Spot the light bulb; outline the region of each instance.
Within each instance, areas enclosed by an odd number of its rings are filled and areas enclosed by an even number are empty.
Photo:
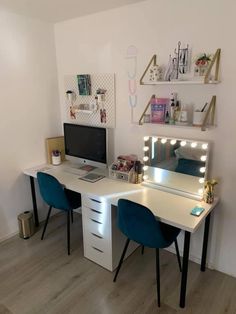
[[[144,160],[145,162],[149,160],[149,157],[148,156],[144,156],[143,158],[143,162]]]
[[[208,144],[204,143],[203,145],[202,143],[202,149],[206,150],[208,148]]]
[[[192,142],[191,145],[192,149],[193,148],[197,147],[197,142]]]
[[[147,180],[148,178],[147,174],[146,176],[145,174],[143,177],[144,180]]]
[[[170,142],[171,146],[172,145],[176,144],[176,140],[172,139]]]
[[[145,151],[145,152],[149,150],[149,148],[150,147],[147,146],[143,147],[143,151]]]
[[[148,135],[147,137],[146,135],[143,139],[144,141],[148,141],[149,139]]]
[[[203,179],[205,178],[200,178],[199,181],[199,183],[203,184],[205,180]]]
[[[201,167],[200,170],[201,173],[204,173],[206,169],[205,167]]]
[[[146,164],[143,168],[144,171],[147,171],[148,170],[148,166]]]
[[[186,141],[181,141],[180,144],[181,146],[185,146],[186,145]]]
[[[167,139],[163,138],[161,140],[162,145],[163,143],[164,145],[167,141]]]
[[[153,144],[154,143],[158,141],[158,138],[157,137],[153,137],[152,140]]]
[[[200,159],[202,160],[200,161],[206,161],[207,157],[206,155],[202,155]]]
[[[198,192],[201,196],[203,193],[203,189],[199,189]]]

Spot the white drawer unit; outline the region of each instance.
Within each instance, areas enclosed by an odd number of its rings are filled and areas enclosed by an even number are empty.
[[[83,229],[84,249],[84,253],[85,257],[104,267],[112,271],[112,265],[111,242],[111,213],[109,207],[110,207],[104,200],[102,201],[96,198],[85,196],[82,195],[82,211]]]
[[[104,199],[100,200],[97,196],[91,197],[82,194],[82,210],[83,230],[84,252],[85,257],[111,271],[112,271],[117,267],[126,239],[126,238],[116,226],[116,216],[117,210],[115,206],[110,206],[109,202]],[[127,252],[126,257],[130,255],[137,247],[137,244],[131,243]]]

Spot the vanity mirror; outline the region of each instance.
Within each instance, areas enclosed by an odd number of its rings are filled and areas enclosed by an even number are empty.
[[[190,140],[156,136],[144,136],[144,155],[143,159],[144,163],[144,183],[150,185],[157,185],[165,189],[171,189],[174,193],[187,195],[199,199],[202,197],[204,182],[207,178],[207,170],[209,151],[209,142],[195,141]]]

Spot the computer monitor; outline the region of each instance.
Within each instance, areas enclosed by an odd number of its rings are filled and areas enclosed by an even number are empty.
[[[65,149],[66,159],[77,163],[82,164],[80,163],[91,165],[97,167],[106,167],[107,163],[107,138],[106,129],[102,128],[89,126],[74,124],[64,123],[64,131]]]

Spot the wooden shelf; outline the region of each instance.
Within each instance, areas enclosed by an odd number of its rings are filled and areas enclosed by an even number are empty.
[[[218,84],[221,82],[219,81],[210,81],[206,83],[204,81],[192,80],[179,80],[177,81],[158,81],[154,82],[142,81],[141,85],[204,85],[211,84],[213,85]]]
[[[171,124],[165,123],[152,123],[152,122],[140,124],[139,122],[133,122],[134,125],[143,126],[143,125],[148,126],[159,126],[164,127],[181,128],[193,129],[197,130],[202,131],[202,126],[186,125]],[[217,126],[215,125],[210,125],[205,127],[205,130],[213,129]]]
[[[140,79],[140,85],[162,85],[183,84],[212,84],[218,84],[219,82],[218,78],[219,76],[219,68],[220,60],[221,50],[222,49],[218,48],[215,53],[209,65],[205,75],[202,78],[202,80],[197,80],[193,78],[189,80],[184,80],[178,79],[180,80],[150,82],[145,80],[145,77],[149,69],[153,66],[157,66],[157,55],[153,55],[153,56],[150,61]],[[214,74],[212,77],[211,74],[214,65],[215,63],[215,69]],[[211,79],[213,76],[213,80]]]

